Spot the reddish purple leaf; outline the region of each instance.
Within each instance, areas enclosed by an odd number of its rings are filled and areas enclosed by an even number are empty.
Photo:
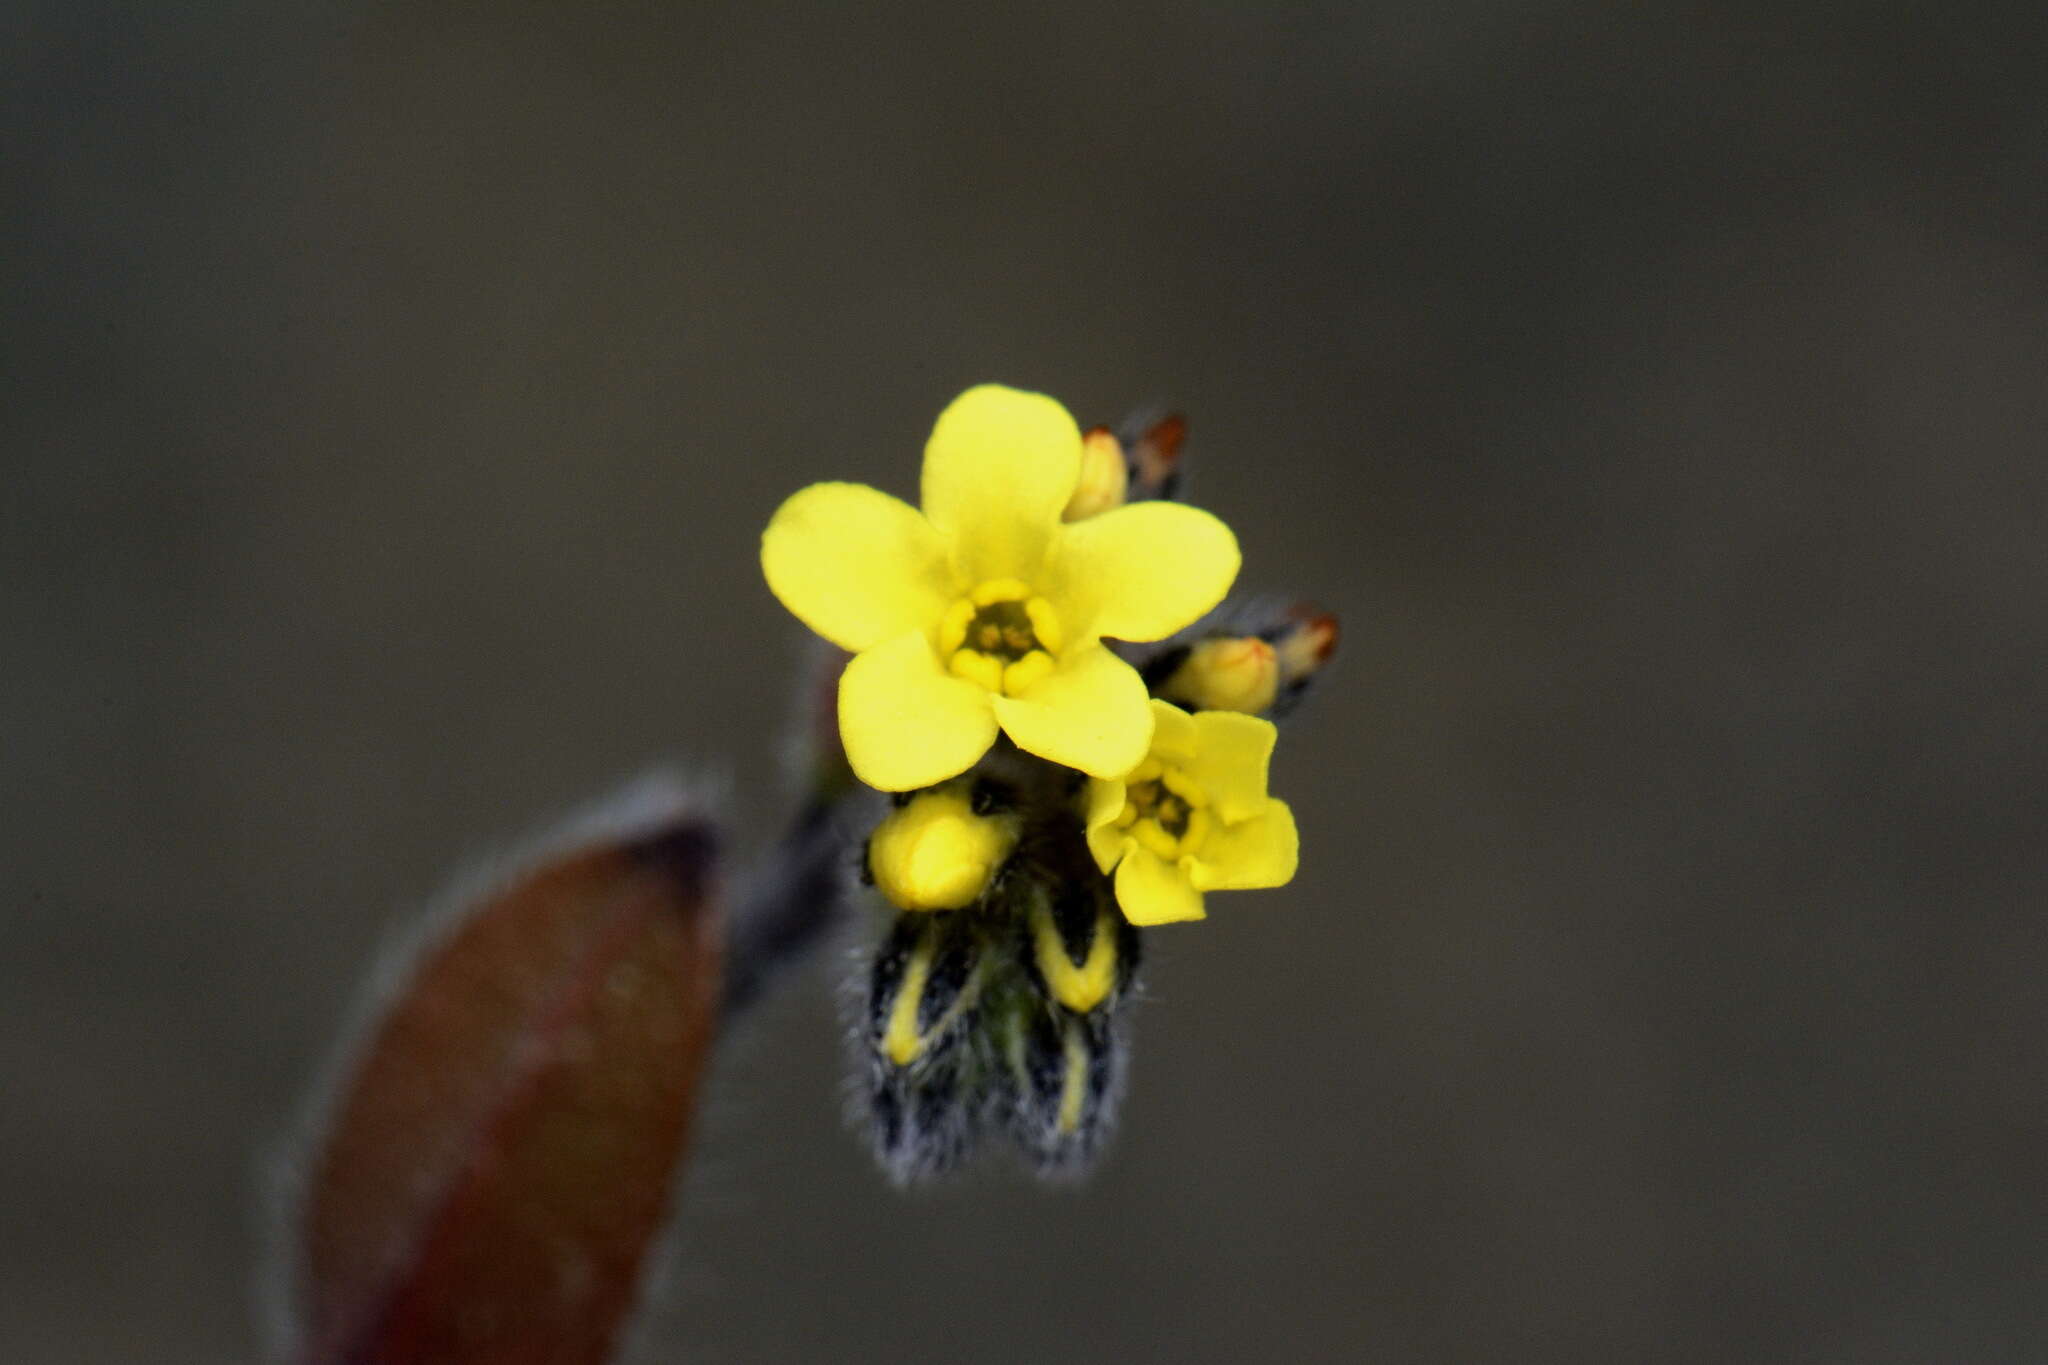
[[[309,1365],[367,1362],[605,1362],[634,1301],[646,1252],[663,1219],[720,1010],[720,919],[713,900],[714,837],[707,821],[673,803],[658,819],[548,859],[474,905],[418,963],[369,1032],[311,1162],[302,1210],[299,1360]]]

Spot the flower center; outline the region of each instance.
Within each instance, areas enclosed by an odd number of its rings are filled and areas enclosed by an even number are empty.
[[[1158,856],[1171,862],[1197,852],[1210,828],[1206,794],[1179,769],[1150,758],[1126,779],[1126,804],[1116,821],[1139,843]]]
[[[1064,641],[1052,606],[1019,580],[1003,579],[984,582],[951,606],[940,624],[938,646],[950,672],[1004,695],[1016,696],[1054,671],[1053,655]]]

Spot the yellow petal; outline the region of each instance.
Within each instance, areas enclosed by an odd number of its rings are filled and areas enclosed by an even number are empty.
[[[1126,805],[1126,786],[1123,781],[1089,778],[1084,796],[1083,817],[1088,845],[1100,869],[1107,874],[1122,854],[1127,835],[1126,830],[1117,822]]]
[[[944,672],[925,633],[913,630],[860,653],[848,665],[841,678],[838,701],[842,743],[854,772],[866,784],[884,791],[905,791],[932,785],[965,771],[987,751],[998,729],[986,689]]]
[[[1154,720],[1151,754],[1176,763],[1185,763],[1195,755],[1198,741],[1198,731],[1194,719],[1186,712],[1168,702],[1152,699],[1149,704]]]
[[[1087,842],[1091,853],[1099,869],[1106,874],[1114,868],[1133,843],[1127,830],[1112,823],[1090,828],[1087,832]]]
[[[1205,511],[1170,502],[1147,500],[1063,526],[1052,544],[1047,593],[1074,635],[1084,638],[1104,636],[1133,641],[1158,641],[1195,621],[1221,601],[1238,574],[1240,555],[1235,536],[1223,522]]]
[[[1270,721],[1232,711],[1202,711],[1190,721],[1195,732],[1195,755],[1185,768],[1189,776],[1203,789],[1222,820],[1227,823],[1246,819],[1264,809],[1267,802],[1269,764],[1277,736],[1277,729]]]
[[[1084,808],[1084,827],[1090,830],[1112,824],[1121,812],[1126,801],[1126,787],[1122,780],[1091,778],[1087,783]]]
[[[1146,688],[1136,671],[1098,643],[1063,655],[1055,671],[1019,697],[992,697],[994,709],[1002,728],[1019,747],[1038,756],[1099,778],[1122,778],[1146,756],[1154,727]]]
[[[762,536],[761,561],[769,586],[779,600],[811,629],[848,651],[860,651],[909,630],[935,627],[955,592],[943,538],[918,510],[873,488],[849,483],[822,483],[805,488],[782,503]]]
[[[1187,860],[1187,875],[1192,884],[1201,890],[1250,889],[1281,886],[1292,879],[1297,869],[1299,848],[1298,831],[1290,808],[1283,801],[1270,800],[1262,812],[1236,824],[1213,829],[1204,841],[1198,858]]]
[[[1133,847],[1116,867],[1115,888],[1118,901],[1127,919],[1134,925],[1143,926],[1205,918],[1203,897],[1175,867],[1169,865],[1147,850]]]
[[[1040,572],[1049,541],[1080,476],[1081,434],[1069,413],[1047,396],[986,384],[963,393],[940,415],[926,449],[922,480],[923,513],[951,542],[956,569],[970,582],[996,578],[1034,579]]]

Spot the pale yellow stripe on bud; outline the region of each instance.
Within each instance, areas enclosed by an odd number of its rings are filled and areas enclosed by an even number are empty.
[[[1063,1006],[1080,1014],[1093,1010],[1113,989],[1118,972],[1115,928],[1109,916],[1098,915],[1086,959],[1077,966],[1068,955],[1065,944],[1048,909],[1042,905],[1032,908],[1032,925],[1037,963],[1053,995]]]
[[[908,1065],[924,1052],[927,1043],[918,1026],[920,1008],[934,953],[936,935],[928,927],[921,935],[909,958],[890,1012],[882,1043],[885,1054],[898,1066]]]
[[[1057,1121],[1059,1133],[1070,1136],[1078,1130],[1086,1095],[1089,1056],[1080,1026],[1076,1024],[1068,1027],[1064,1041],[1064,1073],[1061,1098]]]

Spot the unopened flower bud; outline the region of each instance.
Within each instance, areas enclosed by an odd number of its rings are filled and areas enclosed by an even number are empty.
[[[1274,646],[1256,636],[1209,639],[1194,646],[1183,663],[1161,688],[1161,694],[1191,710],[1227,710],[1259,715],[1273,704],[1281,683],[1282,669]]]
[[[892,811],[876,830],[869,843],[867,858],[875,883],[893,904],[906,911],[959,910],[980,898],[1017,843],[1017,819],[1009,814],[975,814],[966,782],[955,782],[914,795],[908,802]]]
[[[986,944],[964,917],[938,914],[901,914],[871,973],[868,1021],[875,1052],[896,1067],[912,1065],[950,1047],[969,1021],[981,990]]]
[[[1338,639],[1338,621],[1332,614],[1304,606],[1298,606],[1291,612],[1288,624],[1274,639],[1282,686],[1289,686],[1304,680],[1314,673],[1333,653]]]
[[[1129,471],[1122,445],[1107,428],[1096,427],[1084,435],[1080,478],[1063,514],[1063,521],[1072,522],[1094,516],[1124,504],[1129,482]]]
[[[1112,1129],[1120,1102],[1128,1050],[1121,1012],[1107,1007],[1081,1016],[1061,1009],[1015,1009],[997,1024],[1009,1084],[1005,1117],[1013,1139],[1046,1179],[1070,1178],[1084,1172]]]
[[[1155,420],[1149,417],[1134,418],[1120,428],[1131,472],[1130,500],[1173,498],[1180,481],[1179,463],[1187,431],[1186,419],[1176,412]]]
[[[988,972],[987,944],[967,915],[907,914],[900,915],[876,955],[870,974],[864,1048],[871,1136],[881,1165],[901,1185],[938,1175],[956,1165],[972,1146],[981,1097],[965,1072],[979,1027],[978,1010]]]
[[[1271,711],[1274,716],[1284,715],[1297,704],[1316,675],[1333,654],[1338,641],[1339,628],[1336,616],[1304,604],[1297,604],[1289,611],[1285,624],[1265,635],[1272,641],[1279,668],[1279,694]]]
[[[1083,1015],[1119,997],[1135,965],[1136,935],[1119,911],[1106,879],[1091,878],[1062,887],[1036,887],[1023,899],[1028,940],[1028,969],[1046,995],[1066,1009]]]

